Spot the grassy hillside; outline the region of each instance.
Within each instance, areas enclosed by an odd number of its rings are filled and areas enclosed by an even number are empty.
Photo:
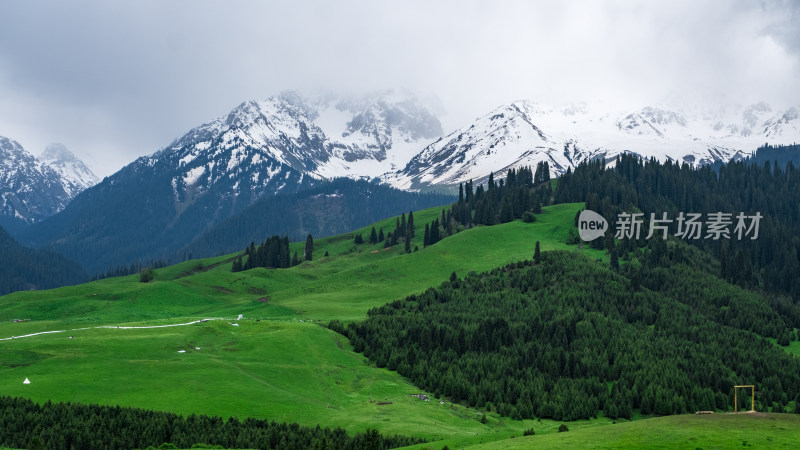
[[[468,448],[503,449],[556,449],[571,448],[594,449],[642,449],[675,448],[710,449],[731,448],[797,448],[797,443],[800,439],[800,416],[787,414],[742,413],[738,414],[729,414],[668,416],[606,426],[577,429],[570,428],[568,432],[537,435],[497,441]]]
[[[402,245],[385,250],[382,243],[354,245],[350,234],[315,240],[314,260],[289,269],[256,269],[241,273],[230,272],[233,255],[187,262],[157,270],[155,282],[140,284],[138,275],[110,279],[47,291],[19,292],[0,299],[0,335],[17,335],[44,330],[64,324],[118,324],[179,317],[198,318],[244,314],[250,317],[264,318],[297,314],[307,319],[328,321],[334,319],[349,321],[364,318],[368,309],[439,284],[453,272],[463,275],[470,271],[480,272],[511,262],[531,257],[536,239],[541,241],[542,250],[569,248],[564,242],[575,213],[582,204],[563,204],[544,209],[535,223],[513,222],[499,226],[471,228],[412,254],[402,254]],[[424,226],[438,216],[440,209],[434,208],[415,213],[416,237],[413,243],[421,248]],[[395,217],[375,224],[387,232],[394,227]],[[4,334],[6,322],[16,318],[33,320],[15,325]],[[292,250],[302,254],[303,243],[292,243]],[[602,258],[603,252],[587,249],[586,252]],[[355,231],[368,236],[371,226]]]
[[[402,246],[384,250],[382,245],[354,245],[350,234],[315,241],[314,260],[286,270],[257,269],[238,273],[229,272],[233,255],[185,263],[157,270],[155,282],[140,284],[138,276],[121,277],[47,291],[16,293],[0,298],[0,339],[45,331],[62,332],[0,342],[0,393],[32,399],[127,405],[188,414],[196,413],[293,421],[308,425],[341,426],[353,432],[375,427],[386,433],[409,433],[433,439],[467,435],[500,438],[521,434],[532,422],[507,420],[491,414],[488,424],[480,424],[481,412],[449,403],[425,402],[409,395],[420,390],[395,373],[370,366],[343,337],[317,325],[318,321],[363,319],[368,309],[441,283],[453,272],[484,271],[511,261],[531,257],[536,239],[542,242],[543,250],[561,248],[579,203],[546,208],[536,223],[512,222],[504,225],[466,230],[410,255],[402,253]],[[415,213],[416,245],[421,246],[423,227],[441,212],[438,208]],[[186,326],[144,329],[93,328],[101,326],[149,326],[184,323],[205,318],[227,318]],[[394,228],[394,217],[375,225],[386,232]],[[371,226],[358,231],[367,236]],[[31,319],[15,324],[11,319]],[[301,252],[302,243],[291,244]],[[27,376],[32,384],[21,384]],[[242,321],[232,320],[243,313]]]
[[[335,319],[347,322],[365,319],[367,310],[441,284],[455,271],[461,277],[472,271],[480,272],[531,257],[537,239],[543,250],[566,249],[583,252],[594,259],[606,259],[604,252],[564,244],[580,203],[546,207],[534,223],[515,222],[465,230],[427,248],[421,248],[424,226],[440,214],[440,208],[415,212],[417,253],[403,254],[402,245],[385,250],[382,243],[354,245],[351,234],[315,240],[314,260],[283,270],[257,269],[236,273],[230,271],[234,255],[191,261],[157,270],[154,282],[141,284],[137,275],[45,291],[22,292],[0,297],[0,339],[47,331],[64,331],[0,342],[0,393],[34,399],[124,405],[181,413],[266,418],[309,425],[340,426],[353,433],[375,427],[383,433],[413,435],[436,441],[419,448],[463,447],[516,448],[590,447],[599,442],[615,448],[666,447],[741,447],[743,440],[755,446],[779,446],[798,439],[796,417],[783,415],[751,416],[716,415],[712,417],[678,416],[614,424],[605,417],[569,423],[569,433],[556,433],[560,421],[512,420],[490,411],[485,424],[480,421],[485,411],[433,399],[430,403],[408,395],[423,392],[395,372],[379,368],[354,351],[345,338],[319,325]],[[154,326],[179,324],[207,318],[218,319],[191,325],[141,329],[115,328],[119,326]],[[395,217],[375,224],[386,232],[394,229]],[[523,430],[536,429],[536,436],[522,438]],[[371,225],[356,231],[368,239]],[[292,243],[292,250],[302,254],[303,243]]]

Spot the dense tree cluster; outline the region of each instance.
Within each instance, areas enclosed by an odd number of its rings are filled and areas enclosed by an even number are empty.
[[[2,295],[21,290],[53,288],[67,284],[74,284],[84,281],[89,278],[79,264],[51,251],[38,249],[29,249],[16,242],[4,229],[0,227],[0,280],[0,295]]]
[[[30,443],[38,443],[45,449],[133,449],[170,443],[179,448],[189,448],[195,444],[221,445],[225,448],[280,449],[387,449],[411,445],[425,441],[418,439],[399,436],[383,436],[373,429],[351,436],[342,429],[316,428],[249,418],[241,421],[234,417],[227,420],[203,415],[192,415],[185,417],[170,413],[150,411],[132,408],[64,403],[51,403],[37,404],[27,399],[0,396],[0,446],[15,448],[31,448]]]
[[[458,201],[449,208],[442,210],[441,216],[426,225],[423,242],[424,246],[432,245],[464,228],[468,228],[477,225],[493,225],[508,222],[522,218],[529,222],[535,221],[534,213],[541,213],[541,206],[552,203],[552,191],[550,187],[549,166],[547,162],[539,162],[535,173],[528,167],[507,170],[506,178],[495,182],[494,174],[489,175],[486,187],[481,184],[475,188],[472,181],[460,184]]]
[[[675,219],[681,213],[702,213],[705,219],[707,214],[717,212],[736,214],[742,212],[748,215],[759,213],[764,217],[760,221],[758,238],[754,240],[749,237],[740,240],[733,236],[735,221],[730,227],[732,239],[690,239],[686,241],[710,253],[720,261],[718,272],[724,279],[746,287],[761,287],[800,298],[800,171],[790,161],[784,169],[777,163],[752,164],[748,162],[733,162],[718,167],[718,172],[707,166],[695,169],[686,164],[641,159],[631,155],[621,155],[614,169],[606,170],[603,161],[584,163],[560,177],[554,196],[556,203],[586,201],[586,207],[603,215],[615,228],[619,212],[639,210],[644,213],[645,224],[642,240],[647,233],[650,215],[667,213],[667,217]],[[641,244],[628,240],[620,250],[625,251]],[[670,223],[669,233],[674,235],[677,231],[677,221]],[[596,245],[608,247],[608,243],[598,240]]]
[[[518,169],[509,169],[504,180],[494,181],[494,174],[490,175],[485,189],[482,184],[474,189],[472,181],[460,185],[458,202],[451,207],[452,218],[455,222],[468,227],[476,224],[489,225],[508,222],[517,219],[522,218],[525,212],[540,212],[542,206],[550,204],[552,193],[550,186],[549,166],[547,162],[540,162],[537,166],[535,173],[528,167],[522,167]],[[541,189],[532,189],[535,185]]]
[[[777,163],[780,167],[784,168],[791,162],[795,168],[800,167],[800,144],[786,145],[769,145],[768,143],[758,149],[754,153],[744,159],[751,164],[762,165],[767,162],[771,164]],[[723,163],[717,163],[711,166],[716,169]]]
[[[245,254],[233,262],[232,272],[237,272],[258,267],[271,268],[287,268],[297,264],[297,256],[295,253],[294,258],[290,258],[289,239],[286,235],[282,237],[275,235],[264,241],[257,248],[253,242],[245,250]]]
[[[442,210],[441,218],[437,218],[425,226],[423,241],[423,245],[426,247],[434,244],[449,235],[453,234],[453,227],[454,223],[451,217],[451,213],[444,210]]]
[[[725,282],[703,270],[708,263],[706,255],[684,244],[671,242],[668,256],[643,269],[639,282],[573,252],[540,252],[538,264],[527,260],[480,275],[472,274],[461,280],[454,276],[441,286],[370,311],[367,321],[346,326],[332,321],[331,328],[348,336],[356,348],[377,364],[408,377],[417,385],[435,394],[480,407],[494,407],[502,415],[517,417],[547,417],[559,420],[571,420],[596,416],[601,409],[607,416],[630,418],[636,408],[646,415],[732,408],[732,385],[755,383],[760,391],[758,408],[773,407],[779,411],[800,393],[800,361],[747,330],[769,335],[792,320],[762,297]],[[640,250],[642,259],[652,251]]]

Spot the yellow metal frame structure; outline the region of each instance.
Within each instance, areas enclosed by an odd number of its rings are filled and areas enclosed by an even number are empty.
[[[755,412],[754,405],[755,407],[754,396],[755,389],[754,385],[738,385],[734,387],[734,393],[735,397],[734,406],[734,412],[738,411],[738,388],[751,388],[751,408],[750,412]]]

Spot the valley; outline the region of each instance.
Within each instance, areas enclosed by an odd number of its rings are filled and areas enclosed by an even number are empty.
[[[800,440],[800,39],[800,1],[722,2],[541,1],[225,2],[208,0],[50,2],[3,2],[0,52],[0,450],[158,450],[198,448],[280,450],[629,449],[796,449]]]
[[[189,414],[263,418],[312,426],[321,425],[341,427],[352,433],[374,428],[385,434],[411,435],[429,440],[435,447],[478,448],[525,448],[533,444],[552,449],[568,445],[639,447],[642,426],[664,433],[660,446],[682,439],[713,442],[732,438],[730,421],[694,426],[696,418],[688,416],[689,426],[680,416],[616,422],[603,416],[568,422],[569,433],[556,432],[562,422],[549,419],[516,419],[436,396],[427,402],[411,396],[422,391],[396,372],[381,368],[355,352],[349,339],[326,328],[329,321],[360,322],[370,309],[427,289],[457,274],[479,273],[532,257],[534,241],[539,241],[543,251],[564,250],[580,253],[605,266],[609,260],[605,251],[565,244],[575,215],[583,203],[546,206],[533,223],[515,221],[489,227],[472,227],[416,252],[404,255],[401,246],[384,249],[382,244],[353,244],[352,235],[369,233],[372,225],[348,234],[315,240],[315,255],[329,254],[289,269],[257,269],[234,273],[229,270],[235,255],[189,261],[155,271],[155,281],[141,284],[138,274],[40,292],[21,292],[5,296],[0,306],[0,338],[62,329],[67,331],[1,342],[0,393],[41,401],[99,403]],[[756,444],[774,436],[776,445],[796,438],[792,427],[765,436],[757,431],[741,439]],[[442,213],[439,207],[414,212],[418,243],[425,225]],[[737,440],[746,430],[760,430],[759,422],[735,424]],[[374,224],[375,228],[392,229],[395,217]],[[536,437],[522,437],[524,430],[536,429]],[[774,419],[791,423],[796,416]],[[291,244],[293,250],[303,250],[300,242]],[[182,326],[169,326],[208,319],[214,319]],[[13,324],[12,318],[31,319]]]
[[[531,239],[540,239],[544,249],[566,248],[567,223],[581,205],[573,204],[545,208],[536,223],[513,222],[505,225],[469,229],[415,253],[404,255],[399,247],[384,250],[381,245],[354,245],[350,234],[315,241],[315,254],[331,254],[286,270],[259,269],[238,273],[230,272],[231,255],[204,260],[191,261],[157,270],[155,282],[141,283],[137,275],[39,292],[21,292],[4,297],[0,309],[0,334],[3,338],[46,331],[69,331],[1,342],[4,364],[0,365],[0,393],[34,399],[129,406],[188,414],[266,418],[309,425],[341,426],[353,433],[371,427],[389,434],[409,434],[433,440],[450,439],[470,432],[489,440],[520,434],[535,421],[512,421],[490,413],[489,425],[481,424],[479,410],[450,402],[425,402],[408,395],[420,390],[392,371],[376,368],[355,352],[346,338],[324,328],[329,320],[361,320],[370,308],[380,306],[390,300],[421,291],[448,278],[451,272],[484,271],[503,264],[531,257],[533,250]],[[441,213],[439,207],[416,212],[417,235],[421,235],[425,224]],[[161,326],[211,318],[223,318],[179,327],[115,330],[114,326]],[[374,224],[387,229],[394,225],[394,218]],[[17,323],[9,322],[17,316],[31,320]],[[30,386],[18,381],[19,376],[30,378]],[[469,245],[478,236],[482,246]],[[584,250],[601,258],[601,252]]]

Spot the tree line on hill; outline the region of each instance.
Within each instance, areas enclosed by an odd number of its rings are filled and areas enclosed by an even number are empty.
[[[775,338],[781,346],[798,339],[800,304],[794,300],[799,278],[800,194],[794,164],[735,162],[716,168],[699,168],[623,155],[612,170],[602,160],[582,163],[559,179],[554,192],[541,162],[533,177],[527,168],[509,171],[505,181],[490,178],[487,187],[461,184],[458,202],[442,213],[439,229],[449,235],[469,226],[498,224],[519,218],[528,219],[545,204],[586,201],[586,207],[605,216],[614,230],[619,212],[665,212],[675,218],[678,212],[761,212],[764,217],[757,240],[681,241],[672,234],[669,239],[644,239],[649,222],[644,221],[642,239],[615,240],[613,231],[588,245],[610,252],[608,269],[564,253],[538,253],[537,263],[527,262],[460,280],[455,276],[441,287],[370,311],[367,321],[346,326],[334,320],[329,326],[350,338],[356,348],[380,366],[396,370],[433,393],[516,417],[550,417],[564,421],[595,416],[602,409],[607,416],[630,418],[636,409],[643,413],[669,414],[704,409],[731,409],[733,384],[755,383],[759,392],[757,410],[784,411],[793,399],[800,414],[800,362],[754,334]],[[580,241],[572,228],[573,243]]]
[[[615,240],[613,231],[587,245],[599,249],[606,249],[615,260],[644,245],[649,230],[651,213],[657,218],[669,217],[668,231],[673,237],[678,231],[678,214],[701,213],[704,220],[711,213],[731,214],[729,231],[734,239],[686,239],[688,243],[697,246],[720,261],[717,272],[723,278],[740,286],[759,288],[800,298],[800,170],[792,162],[800,157],[800,145],[783,147],[762,147],[750,158],[721,165],[696,168],[670,161],[660,163],[654,159],[646,160],[631,154],[619,155],[614,168],[608,168],[602,159],[581,163],[558,178],[554,192],[549,184],[549,168],[546,162],[539,163],[532,177],[530,168],[510,169],[505,180],[496,181],[490,176],[487,186],[480,185],[474,188],[471,181],[459,186],[459,199],[448,210],[446,223],[442,219],[443,228],[454,231],[475,225],[494,225],[517,219],[532,221],[543,206],[556,203],[585,202],[587,208],[600,214],[609,221],[611,230],[616,230],[619,213],[643,212],[642,232],[639,239]],[[739,212],[750,216],[760,214],[758,237],[753,240],[754,232],[740,240],[733,232]],[[573,229],[570,243],[578,243],[579,239]]]
[[[258,267],[279,269],[293,267],[301,263],[296,250],[290,260],[290,244],[288,236],[279,237],[281,236],[274,235],[256,247],[254,242],[251,242],[250,246],[246,248],[244,254],[239,256],[233,263],[232,268],[232,272],[238,272]],[[306,240],[304,251],[304,261],[310,261],[313,259],[313,254],[314,244],[312,235],[308,234]]]
[[[560,177],[554,196],[555,203],[585,201],[587,208],[599,213],[608,220],[615,230],[619,213],[641,211],[644,215],[644,230],[648,230],[651,213],[660,218],[664,212],[668,218],[675,219],[681,213],[702,213],[704,220],[709,213],[720,212],[730,214],[762,215],[757,239],[752,239],[753,234],[743,239],[736,238],[730,226],[732,239],[686,239],[688,243],[699,247],[720,261],[718,273],[721,277],[738,285],[788,294],[800,299],[800,170],[789,161],[783,169],[778,163],[751,164],[745,161],[733,162],[720,166],[717,173],[708,166],[695,169],[686,164],[646,160],[630,155],[621,155],[613,169],[607,170],[603,161],[584,163]],[[626,240],[620,250],[624,251],[640,245],[645,233],[638,243],[631,239]],[[675,236],[678,224],[674,219],[669,225],[669,233]],[[609,242],[596,242],[601,247]]]
[[[443,285],[369,311],[367,320],[345,326],[334,320],[329,327],[351,339],[355,348],[377,364],[410,378],[419,387],[441,396],[516,418],[544,417],[559,420],[573,420],[596,417],[601,409],[607,417],[631,418],[635,409],[644,414],[670,414],[732,408],[732,385],[756,383],[760,390],[758,410],[783,411],[791,400],[800,400],[800,361],[766,341],[754,338],[752,332],[768,334],[788,326],[793,319],[784,315],[761,296],[725,282],[702,270],[705,255],[681,243],[670,243],[669,256],[646,270],[639,285],[623,274],[573,252],[540,252],[539,263],[523,261],[480,275],[472,274],[460,280],[455,274]]]
[[[25,249],[15,242],[14,251],[3,252],[4,260],[0,262],[0,293],[36,288],[49,288],[109,277],[135,274],[147,267],[157,267],[188,259],[215,256],[230,252],[270,235],[288,233],[291,239],[300,239],[308,233],[321,236],[343,233],[408,209],[421,209],[452,202],[453,195],[408,192],[361,180],[337,179],[315,183],[301,183],[297,188],[301,191],[255,198],[244,188],[237,197],[225,202],[223,207],[197,202],[176,210],[175,195],[170,185],[102,183],[76,198],[65,211],[40,223],[18,230],[14,236],[28,247],[46,247],[49,251]],[[145,210],[132,212],[125,206],[137,202],[142,198],[150,199]],[[108,195],[114,194],[123,200],[108,204]],[[175,222],[163,227],[164,217],[172,217]],[[8,239],[2,232],[0,245]],[[101,221],[96,212],[103,209]]]
[[[384,248],[389,248],[399,244],[400,241],[404,242],[405,253],[410,253],[411,249],[410,245],[415,236],[415,223],[413,211],[409,211],[407,219],[405,212],[396,217],[395,226],[394,230],[385,234],[382,226],[377,233],[374,225],[371,229],[368,238],[368,243],[372,245],[383,242]],[[356,245],[366,243],[362,235],[357,233],[354,238],[354,242]]]
[[[233,263],[232,271],[237,272],[258,267],[279,269],[293,267],[304,261],[309,261],[313,259],[314,244],[312,234],[307,234],[302,260],[296,251],[290,259],[290,244],[288,236],[272,236],[257,247],[253,241]],[[396,217],[394,229],[385,233],[382,227],[377,232],[373,225],[366,241],[362,233],[352,234],[354,246],[368,243],[372,245],[383,243],[383,248],[389,248],[397,245],[402,242],[406,253],[419,250],[418,245],[411,246],[416,235],[414,213],[410,210],[407,217],[405,213]],[[423,241],[423,246],[432,245],[448,235],[453,233],[453,229],[445,229],[439,223],[452,223],[449,212],[443,209],[441,219],[437,218],[426,224]]]
[[[168,266],[169,264],[166,260],[162,259],[158,260],[149,260],[145,262],[137,262],[126,265],[121,265],[104,272],[95,274],[91,280],[94,281],[107,278],[126,276],[139,273],[149,269],[159,269]]]
[[[552,193],[550,186],[550,170],[548,162],[538,162],[535,172],[529,167],[521,167],[517,169],[509,169],[504,180],[495,181],[493,173],[489,177],[485,189],[481,183],[475,189],[472,181],[460,184],[458,200],[450,209],[451,213],[451,219],[456,223],[468,227],[475,225],[493,225],[523,218],[526,212],[533,213],[541,213],[541,207],[550,204]]]
[[[250,418],[242,420],[232,417],[228,419],[193,414],[185,417],[171,413],[144,410],[136,408],[47,402],[39,405],[28,399],[0,396],[0,446],[13,448],[82,449],[132,449],[171,443],[177,448],[189,448],[196,444],[219,445],[225,448],[286,449],[387,449],[412,445],[425,441],[420,439],[400,436],[384,436],[374,429],[352,435],[340,428],[311,427]]]
[[[287,233],[291,241],[298,241],[311,234],[318,238],[349,232],[374,222],[397,215],[404,211],[423,209],[452,202],[454,196],[434,193],[417,193],[402,191],[387,186],[360,180],[336,179],[300,193],[263,198],[241,213],[226,220],[198,238],[184,249],[196,256],[211,256],[231,251],[251,241],[258,242],[268,235]]]
[[[443,208],[440,216],[425,224],[422,242],[423,248],[432,245],[449,236],[476,225],[491,225],[508,222],[520,218],[529,222],[536,220],[534,214],[541,212],[542,205],[550,204],[552,195],[549,183],[550,179],[548,162],[539,162],[535,172],[529,167],[522,167],[518,169],[510,169],[505,180],[495,181],[491,173],[486,188],[479,184],[476,189],[472,181],[459,184],[458,202],[447,208]],[[403,243],[406,254],[412,252],[412,240],[415,236],[413,212],[409,212],[407,221],[405,213],[397,217],[395,229],[384,234],[382,227],[378,232],[373,227],[370,233],[368,243],[373,244],[383,242],[385,249]],[[365,242],[363,236],[355,235],[353,243],[360,244]],[[531,190],[537,185],[539,189]],[[414,251],[419,248],[415,244]]]
[[[45,249],[32,249],[22,246],[0,226],[0,281],[0,295],[22,290],[45,289],[83,282],[89,277],[79,264],[56,253]]]

